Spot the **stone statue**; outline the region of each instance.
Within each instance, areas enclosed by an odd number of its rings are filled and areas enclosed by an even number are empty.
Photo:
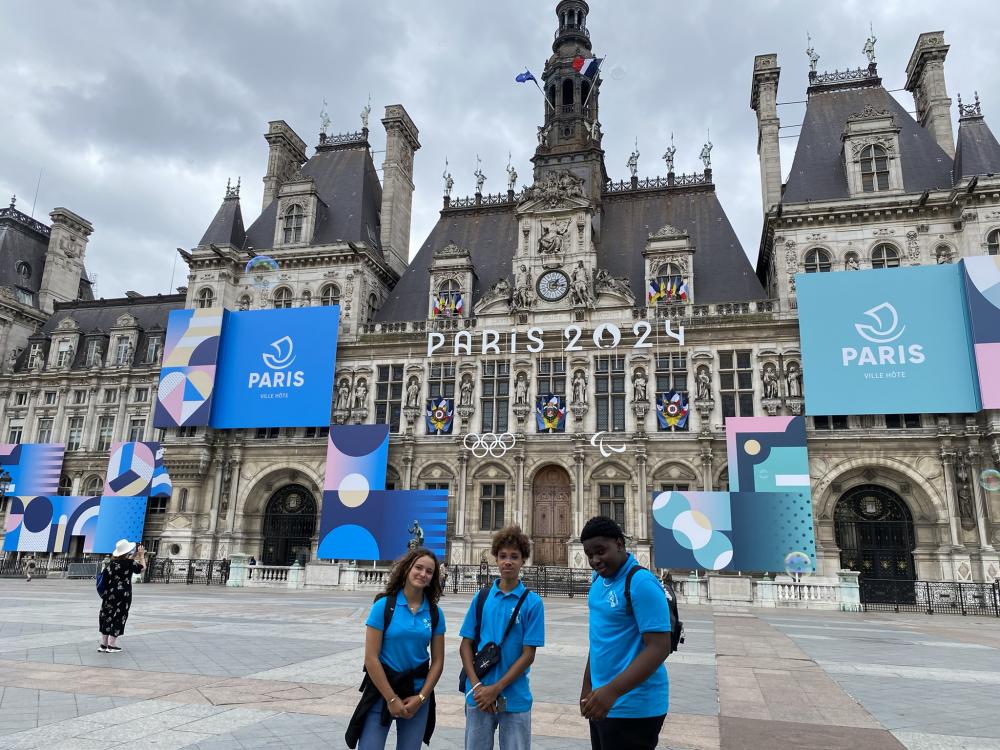
[[[353,407],[356,409],[364,409],[367,405],[367,394],[368,390],[366,381],[362,378],[357,381],[354,390],[354,396]]]
[[[713,148],[713,145],[710,140],[704,144],[699,156],[703,162],[703,164],[705,169],[711,169],[711,152]]]
[[[581,259],[573,272],[571,280],[571,295],[573,304],[580,305],[588,305],[594,301],[590,276]]]
[[[321,123],[320,132],[324,135],[327,133],[331,123],[327,110],[327,102],[324,98],[323,103],[323,107],[320,113]]]
[[[508,302],[511,300],[511,287],[509,282],[506,278],[502,278],[493,285],[488,293],[484,296],[484,300],[502,299]]]
[[[583,370],[576,370],[572,383],[573,393],[573,399],[574,403],[587,403],[587,381],[586,376]]]
[[[867,38],[862,51],[866,56],[870,65],[876,63],[875,44],[877,39],[872,31],[870,29],[870,36]]]
[[[409,379],[406,391],[406,407],[411,408],[419,408],[420,388],[419,382],[416,376],[414,376]]]
[[[511,302],[512,308],[525,308],[530,307],[532,300],[532,279],[531,274],[526,265],[521,264],[515,275],[515,284]]]
[[[644,370],[640,369],[636,369],[633,379],[634,392],[633,397],[633,401],[640,402],[645,402],[648,400],[647,395],[647,379]]]
[[[528,390],[527,377],[524,371],[518,373],[515,383],[514,396],[514,405],[520,405],[527,404],[528,400]]]
[[[859,261],[857,256],[853,254],[849,254],[846,260],[846,270],[851,271],[856,271],[860,270],[860,266]]]
[[[444,194],[446,197],[450,197],[454,185],[454,181],[447,167],[447,160],[446,162],[446,166],[444,171],[442,175],[445,185],[444,190]]]
[[[362,108],[360,115],[362,123],[362,129],[367,131],[369,123],[369,117],[371,109],[370,101]]]
[[[424,542],[424,533],[417,519],[414,519],[412,523],[408,528],[408,531],[412,536],[408,544],[408,548],[412,550],[423,546]]]
[[[711,375],[710,371],[707,367],[703,367],[699,371],[696,377],[697,396],[699,401],[706,401],[711,400]]]
[[[472,404],[473,391],[474,387],[471,375],[467,373],[462,378],[460,386],[460,406],[471,406]]]
[[[11,349],[7,358],[5,371],[8,373],[12,373],[14,371],[19,354],[19,351],[15,349]]]
[[[671,134],[671,141],[670,145],[666,150],[662,158],[663,158],[666,164],[667,172],[669,174],[674,172],[674,159],[676,151],[676,148],[673,141],[673,134]]]
[[[638,159],[640,154],[637,148],[637,142],[636,147],[630,155],[626,165],[629,169],[632,177],[637,177],[638,167]]]
[[[539,254],[545,255],[556,254],[563,250],[563,245],[569,230],[569,220],[554,223],[555,232],[552,231],[553,225],[546,225],[542,227],[542,235],[539,240],[538,246]]]
[[[949,249],[945,246],[940,246],[936,252],[936,264],[951,264],[951,254]]]
[[[476,181],[476,194],[482,194],[484,183],[487,179],[481,168],[481,163],[477,155],[477,168],[474,174]]]
[[[93,360],[90,365],[92,369],[96,369],[102,367],[104,359],[104,350],[102,345],[99,342],[95,347]]]
[[[764,389],[764,399],[776,399],[779,397],[778,390],[778,382],[776,370],[772,365],[766,365],[762,373],[762,378]]]
[[[537,133],[538,145],[541,147],[548,147],[548,127],[538,126],[537,129]]]
[[[340,381],[337,390],[337,398],[335,404],[335,409],[345,411],[349,409],[350,401],[350,388],[348,380],[345,378]]]
[[[786,379],[788,391],[789,398],[802,398],[802,382],[801,380],[802,374],[797,364],[793,362],[788,365],[786,375]]]
[[[32,371],[37,373],[42,371],[44,366],[43,357],[40,355],[35,357],[32,361],[31,366]]]
[[[66,356],[64,364],[64,369],[70,369],[72,366],[75,359],[75,353],[76,355],[75,347],[71,344],[66,352]]]
[[[508,176],[508,191],[514,192],[518,177],[516,170],[509,161],[506,169]]]
[[[817,64],[820,57],[815,51],[811,43],[811,38],[807,33],[807,48],[805,52],[809,60],[809,66],[810,72],[817,72]]]

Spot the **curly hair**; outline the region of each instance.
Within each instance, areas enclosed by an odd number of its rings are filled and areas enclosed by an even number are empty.
[[[530,557],[530,541],[518,525],[510,525],[498,531],[492,536],[491,553],[496,558],[501,548],[515,548],[519,550],[523,559],[526,560]]]
[[[420,557],[430,557],[434,562],[434,572],[430,581],[424,589],[424,594],[431,607],[437,605],[442,593],[442,587],[440,579],[440,565],[435,553],[426,548],[419,547],[409,551],[395,562],[387,578],[385,590],[375,597],[375,601],[385,596],[395,596],[404,588],[408,575],[414,564]]]
[[[587,521],[580,535],[580,541],[584,542],[592,538],[601,537],[611,539],[620,539],[624,540],[624,533],[618,523],[606,516],[596,516]]]

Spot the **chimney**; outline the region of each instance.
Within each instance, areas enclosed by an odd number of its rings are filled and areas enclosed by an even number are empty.
[[[907,76],[905,89],[913,94],[918,122],[932,135],[941,147],[950,157],[954,158],[955,150],[950,108],[952,103],[947,94],[943,65],[950,46],[944,43],[944,31],[920,33],[905,71]]]
[[[94,229],[90,222],[65,208],[55,208],[50,214],[51,221],[50,236],[45,258],[45,263],[39,293],[39,308],[48,313],[53,313],[55,302],[69,302],[79,298],[81,277],[84,267],[84,258],[89,237]]]
[[[385,159],[383,163],[383,180],[380,239],[383,255],[390,265],[398,274],[402,274],[408,264],[413,184],[413,160],[415,151],[419,149],[418,130],[402,105],[388,105],[382,122],[387,134]]]
[[[281,186],[286,182],[307,159],[305,154],[306,144],[284,120],[270,121],[268,131],[264,136],[269,145],[269,155],[266,175],[263,179],[264,185],[262,210],[266,208],[277,196]]]
[[[778,66],[776,53],[755,56],[750,107],[757,114],[758,128],[758,144],[757,149],[760,166],[763,210],[765,214],[781,200],[781,170],[779,144],[779,120],[776,108],[776,101],[780,70]]]

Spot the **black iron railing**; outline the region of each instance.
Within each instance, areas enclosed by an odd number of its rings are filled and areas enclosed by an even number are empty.
[[[948,614],[1000,616],[1000,583],[911,581],[886,579],[861,579],[859,584],[862,607],[864,611],[919,612],[929,614]]]
[[[183,583],[189,585],[199,584],[204,585],[225,585],[229,576],[229,560],[187,559],[168,558],[160,560],[154,560],[146,569],[144,573],[144,581],[150,583]]]

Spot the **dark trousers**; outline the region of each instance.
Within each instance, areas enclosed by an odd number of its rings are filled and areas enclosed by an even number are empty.
[[[591,750],[655,750],[665,715],[652,717],[642,718],[608,718],[598,721],[590,721]]]

